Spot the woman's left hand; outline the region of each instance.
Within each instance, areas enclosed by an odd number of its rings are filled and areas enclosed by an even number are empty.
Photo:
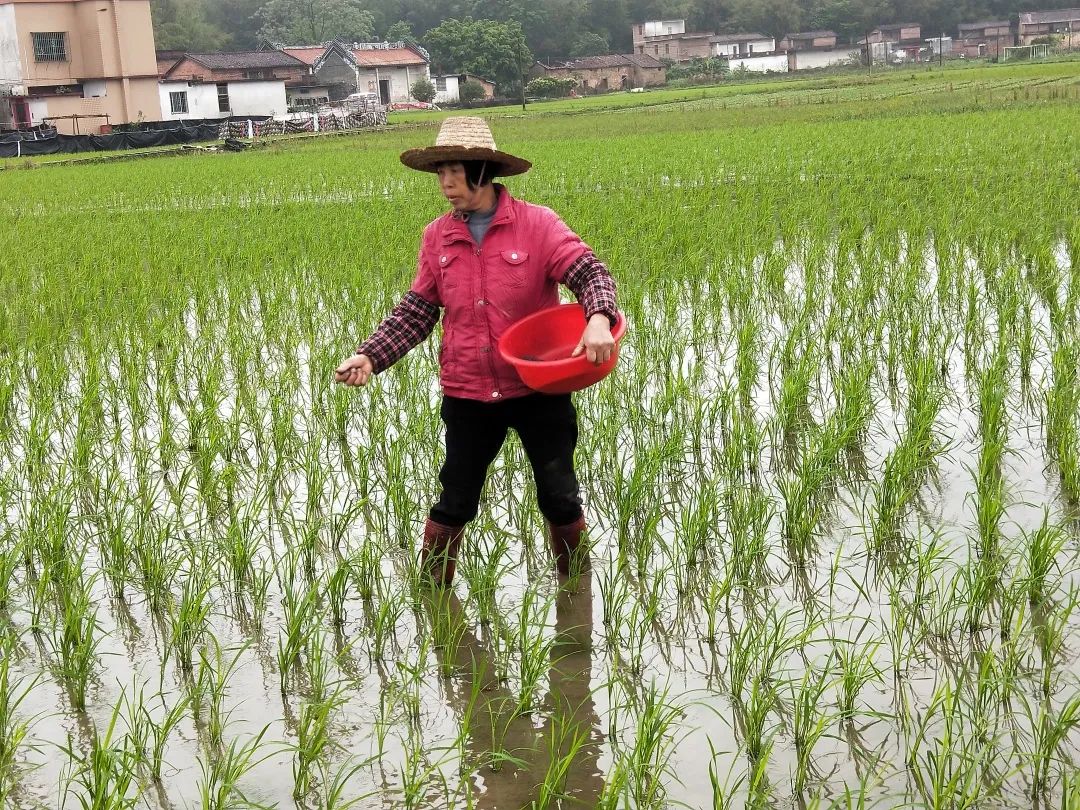
[[[610,329],[610,321],[606,315],[598,313],[591,317],[577,346],[571,356],[576,357],[584,352],[588,361],[596,365],[600,365],[610,359],[615,349],[615,342]]]

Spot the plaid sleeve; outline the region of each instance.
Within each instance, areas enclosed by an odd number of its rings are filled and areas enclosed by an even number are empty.
[[[415,292],[409,291],[371,336],[357,348],[356,353],[368,356],[373,365],[375,373],[384,371],[406,355],[409,351],[429,336],[438,320],[439,308]]]
[[[616,282],[606,267],[590,250],[576,260],[568,269],[562,281],[574,294],[585,311],[586,320],[597,313],[606,315],[613,327],[617,321]]]

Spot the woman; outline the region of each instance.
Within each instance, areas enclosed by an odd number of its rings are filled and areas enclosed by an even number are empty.
[[[404,166],[438,175],[440,189],[453,209],[426,226],[420,250],[417,275],[411,289],[372,335],[335,371],[338,383],[363,387],[372,376],[391,366],[431,333],[443,309],[443,336],[439,357],[442,394],[441,416],[446,426],[446,458],[440,474],[441,495],[426,521],[420,564],[438,586],[451,584],[464,528],[476,515],[488,467],[498,453],[510,428],[517,431],[533,471],[539,506],[547,522],[549,539],[558,571],[565,576],[579,556],[585,524],[573,458],[578,433],[576,413],[569,395],[545,395],[530,390],[497,352],[497,340],[510,325],[535,311],[559,304],[557,285],[562,282],[572,290],[585,310],[582,338],[574,352],[599,365],[608,359],[616,346],[610,331],[616,320],[615,281],[590,248],[549,209],[517,200],[491,178],[523,174],[532,166],[528,161],[498,150],[485,120],[475,117],[455,117],[444,120],[434,146],[408,150],[400,156]]]

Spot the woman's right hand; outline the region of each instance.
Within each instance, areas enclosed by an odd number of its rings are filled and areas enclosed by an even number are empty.
[[[363,354],[355,354],[344,361],[335,371],[335,381],[343,385],[362,387],[367,383],[374,372],[373,365],[369,357]]]

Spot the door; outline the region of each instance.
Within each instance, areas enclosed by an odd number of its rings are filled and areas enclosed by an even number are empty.
[[[390,101],[390,80],[386,79],[379,79],[379,90],[380,100],[383,105],[389,105]]]
[[[14,97],[10,100],[12,117],[15,128],[20,129],[31,127],[31,118],[29,106],[27,99],[22,97]]]

